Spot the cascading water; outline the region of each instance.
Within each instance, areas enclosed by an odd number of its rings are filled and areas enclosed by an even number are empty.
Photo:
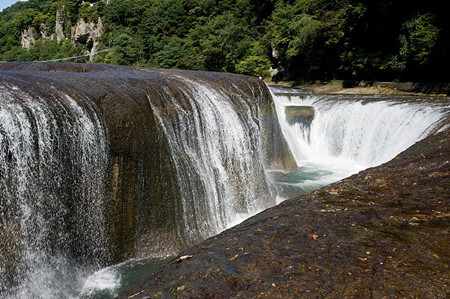
[[[228,91],[228,95],[216,87],[214,88],[207,82],[192,81],[178,76],[180,92],[175,98],[168,89],[162,98],[167,111],[159,111],[154,99],[149,98],[159,124],[168,139],[172,158],[176,167],[177,179],[181,194],[181,231],[186,231],[188,240],[199,240],[214,235],[263,209],[275,204],[275,199],[265,173],[260,145],[261,135],[260,130],[256,122],[257,112],[251,99],[236,97],[234,101],[230,100],[229,94],[233,92],[240,95],[239,89]]]
[[[52,98],[44,98],[21,91],[15,86],[4,84],[0,86],[0,225],[0,293],[2,298],[65,298],[76,297],[88,274],[108,261],[108,240],[106,186],[107,167],[108,163],[106,133],[95,108],[89,101],[75,100],[69,96],[55,90],[51,91]]]
[[[101,267],[133,257],[164,257],[217,233],[260,210],[275,204],[275,196],[266,173],[275,178],[281,197],[288,197],[301,189],[306,192],[364,168],[384,162],[419,139],[432,132],[446,112],[444,108],[413,101],[383,101],[379,99],[341,99],[274,95],[280,126],[296,161],[287,150],[267,91],[259,79],[227,74],[140,69],[93,65],[45,64],[0,64],[0,203],[0,298],[111,298],[123,287],[127,287],[160,266],[165,261],[131,260],[105,268]],[[286,119],[286,106],[293,106],[290,116]],[[292,171],[265,168],[294,169],[297,162],[299,169]]]
[[[290,89],[291,94],[281,93],[275,89],[274,99],[282,131],[297,162],[300,167],[298,171],[286,173],[274,171],[273,175],[278,181],[286,196],[290,196],[311,191],[318,187],[338,180],[364,169],[389,161],[402,151],[437,130],[448,112],[448,107],[415,98],[365,96],[314,96],[303,94],[296,94]],[[300,115],[292,120],[286,117],[293,108],[293,114],[299,114],[298,110],[313,108],[313,116],[304,116]]]
[[[177,200],[177,214],[175,219],[177,228],[177,241],[192,244],[216,234],[262,210],[275,204],[275,191],[269,182],[263,162],[261,143],[261,133],[257,122],[258,110],[255,99],[241,97],[245,93],[235,86],[225,91],[215,84],[207,81],[194,80],[181,76],[170,77],[171,82],[176,82],[175,88],[165,87],[157,95],[153,94],[147,96],[153,114],[147,117],[154,117],[161,137],[168,141],[171,161],[164,161],[175,166],[173,185],[177,185],[180,197],[172,200]],[[92,296],[104,296],[104,292],[98,289],[99,284],[116,293],[150,274],[164,263],[159,260],[131,260],[101,270],[92,275],[84,287],[83,295]],[[159,242],[155,252],[147,252],[148,256],[161,257],[170,252],[170,240],[159,240],[151,239],[150,242]]]
[[[110,96],[109,72],[99,89],[108,91],[89,94],[77,88],[89,76],[56,71],[49,84],[43,80],[38,83],[20,73],[6,74],[0,86],[0,215],[0,292],[2,298],[109,298],[140,277],[130,278],[137,268],[144,269],[140,275],[161,266],[161,260],[133,260],[101,269],[113,261],[118,261],[116,253],[125,248],[125,257],[164,257],[221,231],[263,209],[275,204],[274,190],[267,177],[264,163],[259,104],[267,94],[260,82],[247,82],[224,76],[222,85],[206,78],[164,74],[169,80],[153,88],[145,79],[148,73],[119,73],[139,86],[134,90],[125,84],[121,90],[127,99]],[[167,192],[147,192],[165,185]],[[112,104],[125,104],[119,109],[110,108]],[[35,75],[45,77],[49,72],[42,72]],[[128,182],[123,173],[133,176]],[[166,228],[171,234],[160,233]],[[138,119],[135,126],[130,120]],[[16,82],[22,89],[9,82]],[[152,142],[160,142],[153,148]],[[116,227],[128,229],[122,232]],[[93,74],[97,79],[103,75]]]

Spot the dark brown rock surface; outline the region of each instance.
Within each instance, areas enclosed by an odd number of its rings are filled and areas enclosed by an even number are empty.
[[[177,121],[174,105],[167,98],[172,98],[188,114],[197,109],[189,104],[191,81],[204,85],[221,94],[239,110],[240,104],[247,102],[263,135],[269,136],[261,141],[263,149],[262,157],[270,167],[287,168],[296,168],[295,162],[282,135],[277,119],[274,105],[268,89],[262,81],[255,77],[224,73],[156,69],[95,64],[47,63],[22,63],[0,63],[0,83],[13,91],[23,91],[30,100],[44,99],[49,106],[67,95],[83,106],[88,102],[95,105],[107,131],[108,154],[109,158],[108,173],[108,188],[110,228],[111,233],[110,244],[112,255],[111,262],[119,262],[131,257],[147,256],[150,251],[156,256],[176,253],[204,239],[198,232],[191,232],[186,236],[180,217],[183,213],[180,193],[183,191],[178,184],[175,165],[173,161],[166,136],[157,121],[157,115]]]
[[[119,296],[119,298],[257,298],[261,297],[272,298],[448,298],[450,293],[450,273],[449,269],[450,239],[449,231],[450,199],[450,129],[424,139],[411,147],[391,161],[378,167],[368,169],[343,180],[296,199],[288,200],[249,219],[241,224],[181,253],[192,257],[177,263],[170,263],[137,286]]]

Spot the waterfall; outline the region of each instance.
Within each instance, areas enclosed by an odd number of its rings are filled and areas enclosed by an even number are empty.
[[[175,166],[178,185],[181,193],[180,231],[185,231],[187,240],[200,240],[216,234],[263,209],[275,204],[275,198],[265,172],[260,142],[262,137],[257,122],[258,115],[254,99],[242,98],[243,93],[236,87],[225,92],[210,82],[197,80],[197,82],[177,75],[173,80],[178,80],[179,93],[175,96],[167,88],[162,97],[163,105],[154,98],[149,97],[149,102],[154,112],[158,124],[168,140],[172,159]]]
[[[176,254],[187,247],[215,234],[276,203],[274,181],[280,198],[293,197],[299,188],[304,193],[360,170],[387,161],[418,140],[434,132],[448,112],[449,108],[418,99],[384,99],[375,97],[319,97],[275,92],[273,100],[262,82],[256,78],[229,74],[171,70],[154,70],[101,65],[41,64],[0,64],[0,293],[2,298],[83,298],[97,295],[114,296],[121,282],[121,275],[135,266],[145,268],[154,261],[133,260],[129,258],[159,258]]]
[[[47,91],[52,96],[43,98],[31,92],[20,91],[16,86],[4,83],[0,88],[0,249],[0,292],[3,298],[69,298],[77,295],[76,288],[83,284],[83,276],[107,262],[108,256],[108,240],[106,186],[106,179],[108,162],[106,133],[95,107],[87,100],[75,100],[68,95],[55,90]]]
[[[303,94],[295,94],[291,89],[290,94],[275,90],[274,99],[282,131],[297,162],[304,172],[311,171],[321,173],[321,177],[309,179],[307,183],[316,182],[312,184],[312,188],[338,180],[364,169],[378,165],[390,160],[402,151],[439,129],[439,126],[448,115],[448,107],[431,101],[413,97],[405,98],[392,96],[388,97],[370,96],[315,96]],[[290,114],[295,114],[312,108],[314,114],[305,116],[299,115],[295,118]],[[311,191],[310,187],[304,191]]]
[[[269,114],[270,131],[277,127],[272,123],[273,107],[270,95],[258,79],[218,73],[211,79],[209,73],[165,72],[114,68],[114,77],[110,66],[94,66],[90,72],[66,72],[65,65],[55,65],[54,75],[45,64],[42,72],[6,72],[0,84],[0,257],[0,293],[7,298],[83,298],[99,295],[114,296],[120,286],[123,272],[137,264],[156,265],[153,261],[133,261],[128,258],[159,258],[176,254],[183,249],[220,232],[254,214],[275,204],[275,191],[266,174],[267,152],[276,150],[276,146],[263,145],[263,125],[259,120],[262,115]],[[285,158],[271,152],[273,160]],[[111,265],[126,260],[125,264]]]

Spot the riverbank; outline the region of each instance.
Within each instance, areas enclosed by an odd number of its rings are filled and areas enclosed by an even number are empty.
[[[334,80],[325,82],[321,81],[317,81],[301,84],[296,84],[293,82],[268,82],[269,85],[272,85],[284,87],[291,87],[305,89],[310,91],[314,94],[364,94],[371,95],[384,94],[407,95],[420,95],[441,96],[450,95],[450,84],[444,83],[410,83],[387,82],[360,82],[352,81]]]
[[[410,297],[425,298],[446,298],[450,292],[450,279],[449,275],[450,253],[450,129],[431,136],[417,143],[389,162],[377,167],[370,168],[341,181],[324,187],[312,193],[281,203],[206,241],[181,253],[178,258],[132,289],[120,295],[119,298],[282,298],[359,298],[363,297],[386,298]]]

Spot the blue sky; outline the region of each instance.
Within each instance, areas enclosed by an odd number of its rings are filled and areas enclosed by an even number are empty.
[[[15,3],[21,1],[27,1],[25,0],[0,0],[0,11],[1,11],[5,8],[10,6]]]

